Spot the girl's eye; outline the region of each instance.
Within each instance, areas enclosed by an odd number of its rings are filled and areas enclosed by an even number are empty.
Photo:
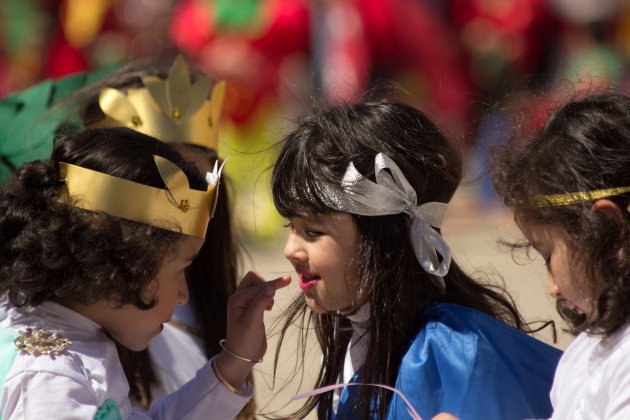
[[[308,238],[313,239],[318,238],[324,234],[322,232],[307,230],[306,229],[305,233]]]
[[[287,222],[284,226],[285,228],[289,228],[289,229],[293,230],[293,223],[291,222]]]
[[[550,262],[551,256],[546,256],[548,257],[543,256],[544,260],[544,263],[547,270],[549,271],[551,267],[550,266]]]

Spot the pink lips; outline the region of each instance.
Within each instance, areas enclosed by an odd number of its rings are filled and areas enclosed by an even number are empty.
[[[308,273],[308,272],[297,270],[297,274],[299,275],[299,285],[302,290],[306,291],[315,286],[317,282],[321,279],[319,276]]]

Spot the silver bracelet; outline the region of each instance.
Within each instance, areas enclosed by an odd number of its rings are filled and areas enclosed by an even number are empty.
[[[258,360],[253,360],[239,355],[229,350],[226,345],[226,339],[223,339],[218,342],[223,350],[230,355],[240,360],[251,363],[256,364],[260,363],[264,360],[262,358]]]

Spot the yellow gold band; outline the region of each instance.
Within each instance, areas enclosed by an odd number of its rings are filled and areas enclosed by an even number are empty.
[[[212,359],[211,364],[214,373],[220,383],[230,390],[230,391],[239,395],[243,395],[245,391],[247,385],[247,381],[246,380],[244,389],[239,390],[228,382],[222,375],[216,365],[216,359]]]
[[[630,187],[616,187],[618,188],[613,188],[590,191],[586,192],[582,191],[563,194],[555,194],[539,196],[533,201],[534,207],[538,208],[556,206],[569,205],[584,202],[592,201],[607,197],[615,196],[629,192],[630,192]]]

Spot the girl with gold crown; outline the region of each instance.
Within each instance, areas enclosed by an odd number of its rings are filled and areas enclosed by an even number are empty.
[[[577,337],[567,349],[559,363],[551,392],[554,419],[626,419],[630,417],[630,248],[630,96],[621,93],[607,92],[579,96],[555,111],[539,133],[530,142],[516,137],[500,150],[494,162],[494,181],[496,189],[506,204],[514,210],[516,221],[526,237],[526,242],[514,246],[533,248],[540,254],[547,268],[549,293],[556,301],[557,310]]]
[[[186,151],[205,170],[209,170],[217,160],[218,130],[225,89],[225,82],[215,82],[212,87],[206,74],[190,74],[184,59],[178,56],[171,66],[156,61],[134,62],[106,76],[102,74],[78,75],[55,81],[48,81],[0,102],[0,118],[10,129],[0,134],[0,143],[12,145],[12,150],[29,150],[28,154],[20,158],[25,161],[50,155],[52,133],[63,120],[91,127],[124,126],[159,138],[180,148],[182,144],[195,144]],[[221,350],[220,341],[226,334],[226,316],[227,300],[236,288],[238,261],[232,226],[228,192],[225,186],[219,189],[216,211],[208,226],[208,232],[213,239],[205,242],[186,274],[191,296],[189,304],[177,306],[171,320],[145,351],[133,352],[119,345],[119,354],[130,385],[130,397],[133,403],[146,408],[152,400],[175,390],[195,376],[196,371]],[[250,414],[254,410],[253,399],[243,411]],[[23,122],[30,117],[34,124],[29,130]],[[48,111],[43,104],[53,105]]]
[[[72,108],[71,103],[77,103],[81,114],[81,123],[89,127],[110,127],[123,126],[156,137],[181,149],[186,144],[185,152],[198,166],[207,171],[217,162],[218,130],[226,86],[221,80],[213,85],[205,74],[191,74],[183,58],[179,55],[170,67],[156,61],[133,63],[82,89],[72,97],[66,107]],[[212,240],[206,241],[186,273],[188,287],[192,291],[189,304],[178,306],[162,334],[154,340],[146,350],[134,353],[119,346],[119,351],[131,388],[131,396],[134,403],[147,407],[153,399],[174,391],[193,377],[195,373],[207,360],[221,351],[220,340],[225,337],[227,298],[235,291],[237,278],[237,253],[233,234],[228,192],[225,186],[219,189],[216,212],[208,226]],[[246,407],[248,412],[253,410],[253,402]]]
[[[260,361],[266,349],[263,312],[271,307],[275,290],[288,284],[288,278],[265,282],[250,272],[228,302],[228,326],[223,351],[198,370],[195,377],[178,391],[153,402],[148,413],[132,407],[128,397],[129,387],[116,350],[116,342],[131,350],[143,350],[171,318],[176,305],[186,303],[189,297],[185,272],[202,248],[208,224],[215,208],[220,172],[218,166],[204,174],[183,152],[188,146],[175,147],[127,128],[101,128],[60,137],[49,161],[36,161],[22,166],[11,184],[0,192],[0,418],[209,418],[224,419],[234,417],[254,394],[247,378],[254,364]]]

